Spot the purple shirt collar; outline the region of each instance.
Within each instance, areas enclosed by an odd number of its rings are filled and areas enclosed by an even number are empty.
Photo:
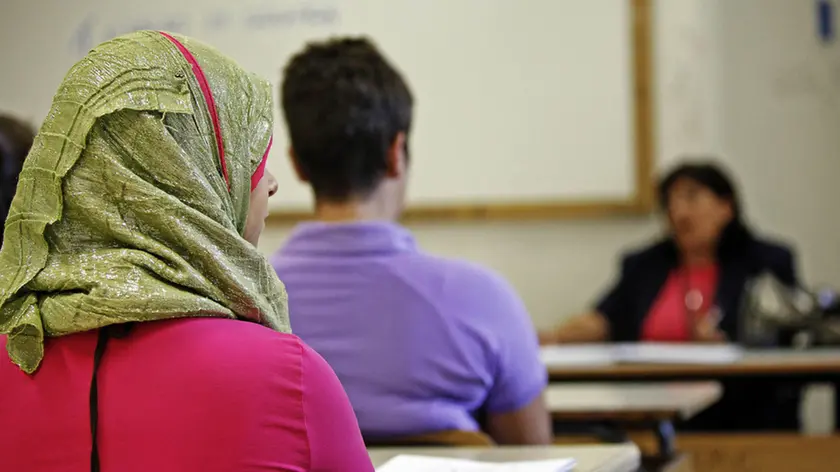
[[[379,221],[360,221],[356,222],[309,222],[297,224],[280,253],[288,256],[301,255],[382,255],[403,252],[416,252],[417,248],[415,240],[409,231],[398,224]]]

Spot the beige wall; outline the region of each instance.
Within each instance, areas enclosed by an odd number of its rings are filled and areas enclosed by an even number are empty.
[[[760,226],[784,234],[795,242],[799,249],[804,278],[812,284],[827,283],[840,287],[840,187],[836,183],[840,175],[840,48],[837,44],[821,45],[816,37],[814,2],[790,0],[720,0],[720,25],[722,49],[722,104],[723,140],[733,166],[743,180],[750,213]]]

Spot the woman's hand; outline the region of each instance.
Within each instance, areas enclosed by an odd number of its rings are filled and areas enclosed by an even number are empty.
[[[719,328],[720,315],[718,310],[713,310],[703,315],[697,317],[693,330],[695,342],[710,343],[724,343],[728,341],[727,337]]]

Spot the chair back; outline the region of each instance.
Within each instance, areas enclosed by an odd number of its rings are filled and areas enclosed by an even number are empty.
[[[386,438],[365,438],[366,447],[492,447],[496,445],[494,441],[486,434],[480,431],[447,430],[438,432],[416,435]]]

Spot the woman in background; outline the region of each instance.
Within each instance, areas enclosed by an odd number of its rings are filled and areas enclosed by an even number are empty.
[[[731,179],[717,165],[710,163],[687,163],[679,166],[666,175],[659,185],[659,201],[667,216],[669,233],[665,238],[639,251],[635,251],[623,257],[618,281],[601,299],[592,312],[573,318],[556,329],[541,336],[543,343],[571,343],[612,341],[707,342],[739,341],[739,309],[748,281],[761,273],[769,272],[786,286],[795,287],[797,283],[793,253],[789,247],[759,238],[745,225],[737,194]]]
[[[24,160],[32,145],[34,137],[34,133],[28,125],[12,116],[0,114],[0,246],[2,246],[2,228],[15,193],[19,174],[22,168]]]
[[[148,30],[117,38],[96,48],[69,71],[24,166],[6,226],[6,242],[0,254],[0,333],[10,361],[0,362],[0,470],[40,472],[137,471],[373,471],[347,397],[325,361],[289,332],[285,289],[255,246],[264,225],[268,200],[278,186],[265,167],[273,126],[270,86],[205,44]]]
[[[652,245],[623,257],[618,281],[600,300],[593,311],[573,318],[551,331],[541,334],[541,343],[635,342],[640,341],[667,342],[741,342],[739,310],[749,280],[767,271],[785,286],[796,287],[797,281],[793,252],[789,247],[759,238],[745,224],[736,189],[732,181],[719,166],[709,162],[680,164],[663,178],[658,189],[660,206],[666,211],[669,234]],[[769,391],[728,384],[726,397],[716,406],[696,419],[693,425],[715,429],[797,428],[798,396],[796,389],[781,387]]]

